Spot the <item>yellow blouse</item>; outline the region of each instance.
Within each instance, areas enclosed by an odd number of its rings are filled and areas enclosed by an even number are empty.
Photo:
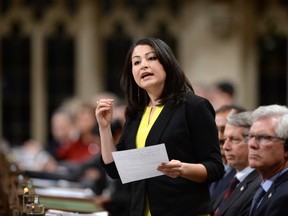
[[[151,110],[152,112],[152,107],[146,107],[146,108],[142,117],[138,130],[136,137],[136,146],[137,148],[141,148],[145,147],[145,142],[150,130],[161,112],[164,107],[165,106],[156,106],[153,115],[150,117]],[[149,122],[149,118],[150,118],[150,120]]]
[[[156,106],[153,114],[150,112],[152,111],[152,107],[146,107],[145,111],[142,117],[138,130],[136,137],[136,146],[137,148],[141,148],[145,147],[145,142],[150,130],[158,117],[160,114],[164,107],[165,106]],[[145,207],[144,216],[151,216],[151,214],[149,210],[149,207],[148,198],[146,198],[146,203]]]

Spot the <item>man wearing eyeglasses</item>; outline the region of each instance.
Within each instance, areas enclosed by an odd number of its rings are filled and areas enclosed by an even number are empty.
[[[227,116],[227,121],[224,132],[224,139],[225,141],[223,147],[227,163],[237,171],[234,177],[233,182],[216,200],[213,205],[214,211],[214,216],[233,216],[246,215],[249,211],[252,198],[255,192],[259,186],[261,181],[261,178],[257,170],[249,167],[248,158],[249,148],[248,150],[247,136],[251,123],[251,112],[240,112],[242,113]]]
[[[249,162],[250,166],[258,170],[262,177],[261,185],[255,195],[250,209],[249,216],[288,216],[288,136],[288,110],[287,106],[273,105],[261,106],[252,113],[252,125],[248,135],[249,155]]]

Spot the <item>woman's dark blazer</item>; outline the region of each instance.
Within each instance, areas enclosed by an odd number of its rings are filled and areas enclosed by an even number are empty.
[[[164,175],[144,180],[137,181],[132,183],[132,195],[131,216],[142,216],[143,212],[146,195],[149,201],[149,206],[152,216],[176,216],[174,215],[189,216],[212,212],[212,205],[210,199],[208,184],[221,178],[224,172],[218,141],[218,135],[214,117],[215,113],[213,108],[207,99],[188,93],[185,97],[184,101],[177,105],[165,105],[165,106],[152,127],[146,141],[146,146],[148,146],[165,143],[169,159],[174,159],[189,163],[201,163],[206,167],[208,174],[208,181],[205,183],[197,183],[181,177],[173,178]],[[136,134],[141,120],[142,112],[137,118],[127,120],[123,133],[117,146],[117,150],[124,150],[136,148],[135,142]],[[103,166],[111,178],[120,178],[114,162]]]

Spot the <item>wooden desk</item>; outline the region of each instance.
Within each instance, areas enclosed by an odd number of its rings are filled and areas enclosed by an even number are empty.
[[[41,203],[44,204],[46,210],[51,209],[61,210],[66,211],[86,213],[90,213],[104,210],[96,206],[92,199],[86,199],[80,198],[82,199],[74,198],[69,198],[45,196],[41,196]]]
[[[103,211],[102,207],[97,206],[93,200],[95,196],[94,192],[90,189],[73,188],[53,187],[48,187],[44,188],[35,188],[35,192],[40,196],[40,202],[44,205],[46,210],[51,209],[74,212],[85,213],[89,213]]]
[[[86,194],[87,190],[81,191],[81,188],[72,188],[63,194],[69,195],[69,192],[71,192],[71,197],[65,197],[57,196],[58,192],[62,193],[61,188],[56,189],[50,184],[54,183],[54,187],[56,182],[51,180],[46,189],[50,192],[54,189],[55,191],[50,195],[39,194],[40,198],[40,203],[44,204],[46,211],[49,209],[61,210],[63,211],[79,213],[88,213],[101,212],[104,210],[96,205],[93,200],[93,197],[90,193]],[[0,210],[0,216],[5,215],[5,216],[15,214],[20,212],[21,208],[17,199],[18,195],[18,191],[17,190],[19,181],[17,181],[19,176],[18,170],[11,170],[11,162],[6,159],[5,155],[0,152]],[[37,188],[33,183],[33,188],[37,193]],[[44,187],[42,184],[42,190]],[[65,188],[62,188],[63,191]],[[71,186],[75,184],[73,183]],[[14,199],[10,199],[13,197]],[[47,183],[47,181],[44,182]]]

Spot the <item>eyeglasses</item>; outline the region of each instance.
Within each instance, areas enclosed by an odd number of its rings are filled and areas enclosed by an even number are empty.
[[[255,142],[259,144],[264,144],[268,142],[277,140],[284,141],[286,140],[283,138],[281,138],[276,136],[262,135],[258,135],[250,134],[245,137],[248,142],[255,138]]]

